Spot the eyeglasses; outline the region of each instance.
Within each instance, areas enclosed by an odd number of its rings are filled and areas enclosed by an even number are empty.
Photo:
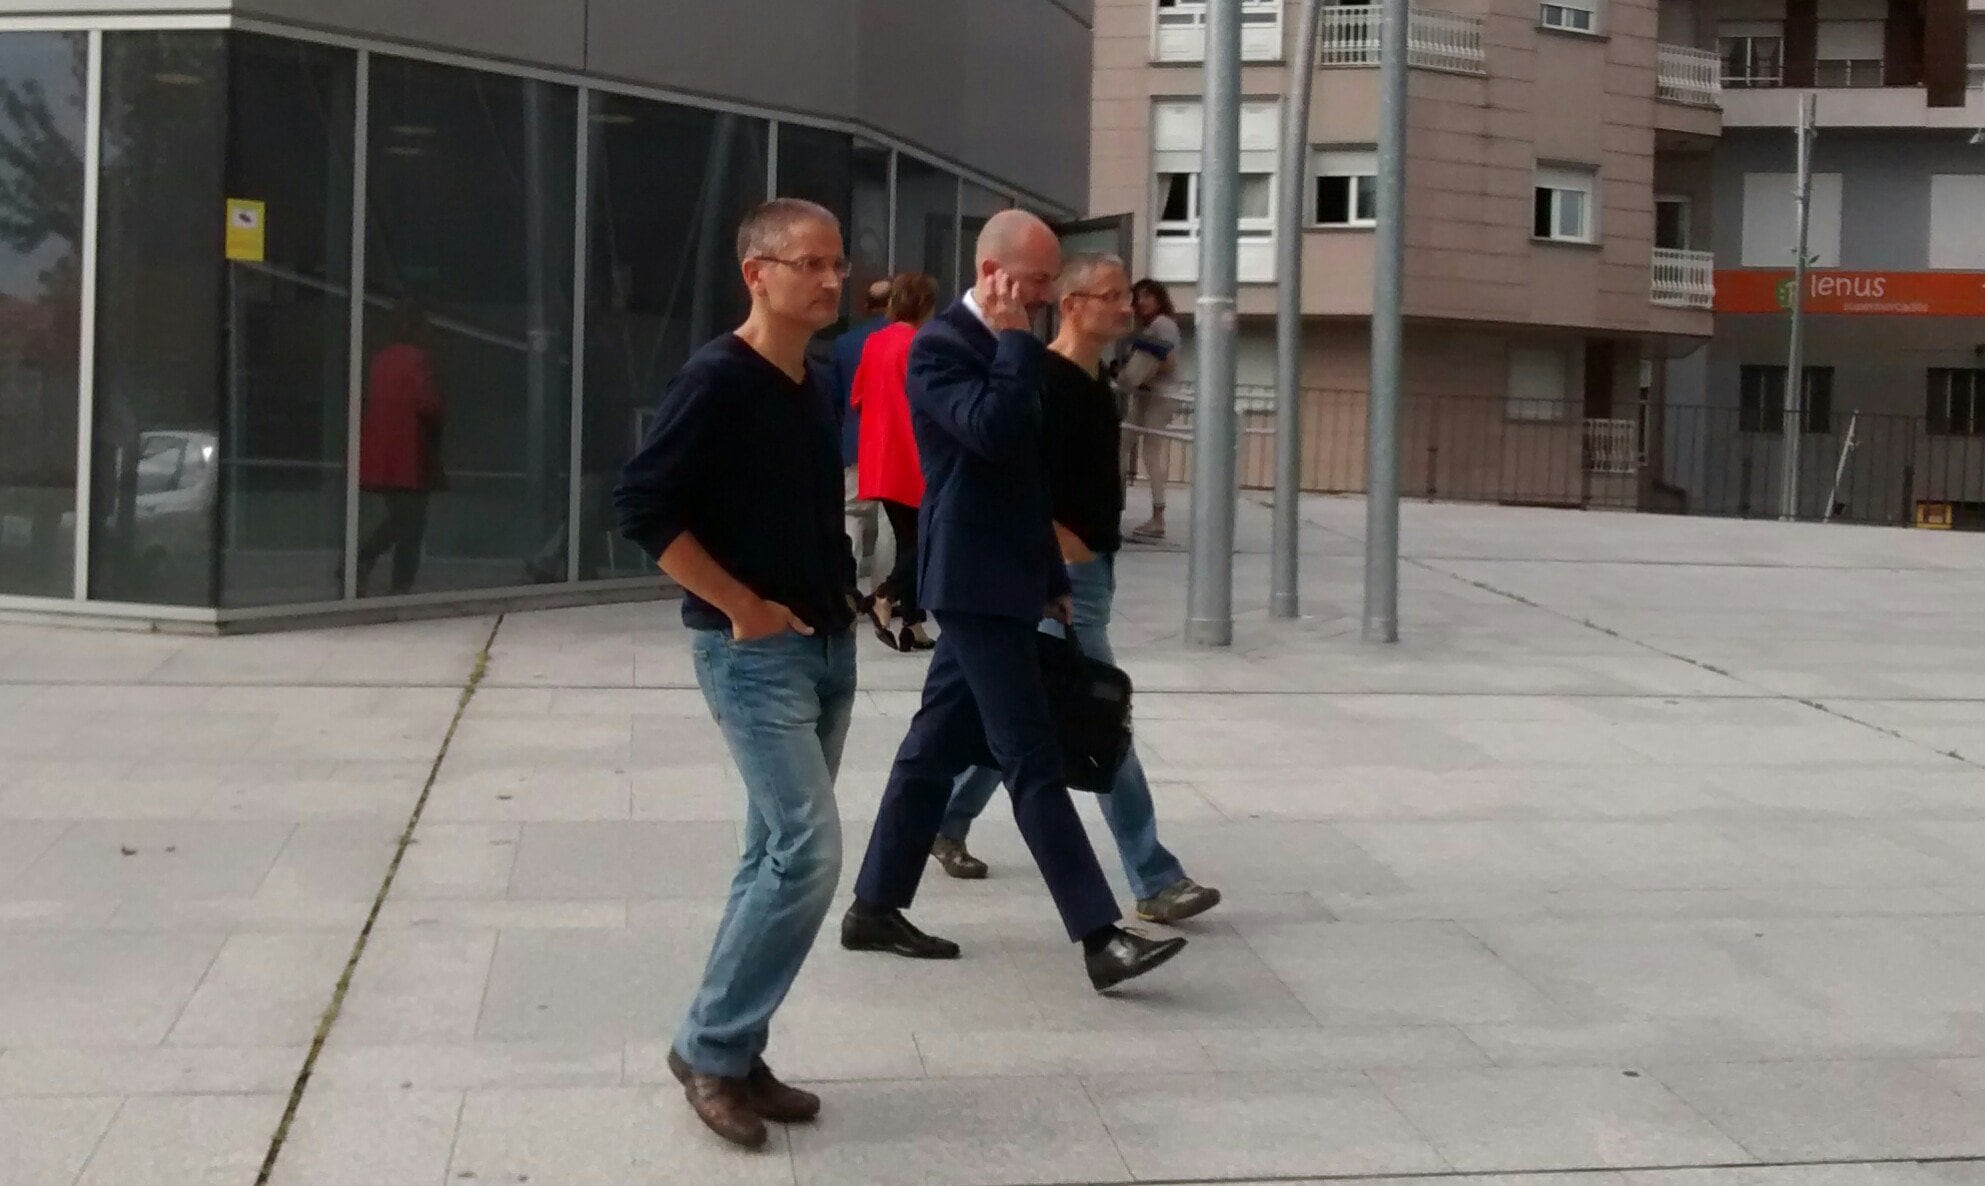
[[[1095,300],[1111,304],[1120,304],[1129,300],[1131,294],[1125,289],[1116,289],[1100,292],[1087,292],[1079,291],[1066,294],[1071,298]]]
[[[761,255],[752,258],[762,262],[779,264],[813,277],[822,277],[831,272],[836,277],[844,280],[851,274],[852,264],[845,258],[832,258],[805,256],[792,259]]]

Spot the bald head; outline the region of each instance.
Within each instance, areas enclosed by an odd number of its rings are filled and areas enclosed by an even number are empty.
[[[978,238],[975,259],[982,269],[987,262],[1004,265],[1015,255],[1032,247],[1037,249],[1044,243],[1053,243],[1058,251],[1058,242],[1051,228],[1037,216],[1014,207],[999,212],[987,221]]]
[[[1054,280],[1061,270],[1060,242],[1054,231],[1039,217],[1019,209],[1006,209],[992,216],[984,226],[977,241],[975,282],[983,306],[993,275],[1004,272],[1016,281],[1022,301],[1030,308],[1038,308],[1052,302]]]

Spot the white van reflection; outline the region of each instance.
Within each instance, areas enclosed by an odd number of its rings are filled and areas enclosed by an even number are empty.
[[[160,578],[172,567],[175,557],[189,559],[204,557],[207,553],[218,486],[218,437],[210,432],[172,430],[140,433],[133,503],[134,550],[144,572]]]

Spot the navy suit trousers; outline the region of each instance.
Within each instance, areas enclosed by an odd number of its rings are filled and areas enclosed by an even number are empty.
[[[911,906],[958,775],[974,765],[996,766],[1010,792],[1018,827],[1046,883],[1072,941],[1118,921],[1122,917],[1064,782],[1062,758],[1039,664],[1035,622],[939,610],[940,636],[925,686],[923,701],[895,761],[856,888],[857,897],[873,906],[901,909]]]

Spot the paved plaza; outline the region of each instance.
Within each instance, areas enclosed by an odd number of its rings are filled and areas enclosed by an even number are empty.
[[[928,879],[914,918],[966,947],[962,962],[923,965],[820,946],[774,1032],[773,1066],[824,1094],[824,1116],[744,1155],[701,1130],[664,1067],[667,1040],[698,974],[736,852],[741,791],[698,695],[674,605],[644,604],[217,640],[0,625],[0,1186],[251,1186],[268,1165],[276,1186],[963,1186],[1541,1174],[1571,1186],[1978,1186],[1985,1168],[1985,538],[1944,533],[1453,506],[1405,507],[1404,644],[1385,650],[1358,641],[1362,503],[1320,499],[1305,505],[1306,621],[1266,621],[1266,512],[1243,509],[1237,645],[1215,654],[1182,646],[1184,555],[1144,549],[1125,558],[1117,646],[1139,686],[1139,741],[1171,847],[1227,897],[1176,963],[1106,999],[1090,991],[1000,800],[973,838],[991,880]],[[923,668],[864,639],[862,694],[840,786],[853,870]]]

